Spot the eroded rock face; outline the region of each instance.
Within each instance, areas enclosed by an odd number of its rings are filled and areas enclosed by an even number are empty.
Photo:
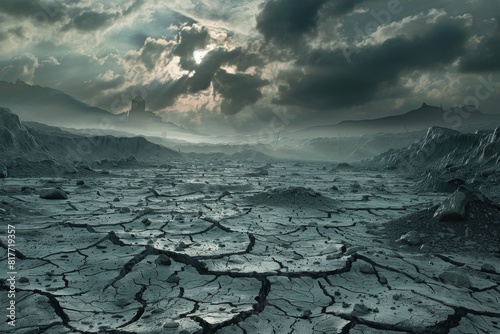
[[[440,222],[441,221],[460,221],[465,219],[466,211],[466,197],[465,193],[457,191],[444,201],[435,212],[434,217],[438,218]]]
[[[40,198],[44,199],[55,200],[63,200],[68,199],[68,194],[67,196],[66,192],[59,188],[54,188],[52,189],[46,189],[42,190],[40,194]]]

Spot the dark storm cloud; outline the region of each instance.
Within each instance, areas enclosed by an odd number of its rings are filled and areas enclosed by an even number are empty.
[[[344,15],[349,13],[353,11],[356,7],[362,3],[368,1],[366,0],[338,0],[336,1],[329,1],[328,5],[326,6],[325,7],[325,12],[328,14],[336,17]]]
[[[500,17],[496,18],[497,28],[493,34],[484,38],[476,48],[462,59],[460,63],[460,70],[464,72],[481,72],[500,71]]]
[[[144,0],[138,0],[125,9],[116,11],[104,10],[97,11],[90,8],[91,7],[82,9],[78,8],[72,10],[70,15],[71,17],[70,22],[62,30],[67,30],[73,28],[83,32],[90,32],[111,26],[118,19],[129,15],[138,10],[144,4]]]
[[[319,17],[318,10],[329,0],[303,0],[299,1],[279,0],[270,0],[265,5],[263,9],[257,16],[257,28],[267,41],[274,41],[280,44],[294,44],[305,35],[315,31],[317,27],[317,22]]]
[[[213,84],[214,90],[221,95],[223,101],[221,105],[221,111],[225,114],[235,114],[242,110],[244,107],[256,103],[262,96],[260,88],[269,83],[257,76],[241,73],[231,74],[222,69],[221,66],[226,65],[234,65],[237,67],[245,67],[256,62],[253,56],[249,56],[250,60],[245,57],[245,51],[241,48],[237,48],[233,50],[227,50],[223,48],[218,48],[211,51],[205,56],[200,64],[196,65],[194,71],[189,75],[185,75],[176,80],[171,80],[165,83],[145,87],[150,96],[149,101],[151,108],[161,109],[173,105],[179,96],[187,94],[195,94],[207,90]]]
[[[334,17],[338,17],[350,13],[360,4],[368,0],[303,0],[299,1],[279,0],[270,0],[264,6],[262,10],[257,16],[257,28],[267,41],[273,41],[279,44],[286,45],[291,45],[299,43],[305,36],[316,33],[318,22],[320,18],[320,11],[324,15]]]
[[[452,63],[456,59],[464,52],[467,39],[467,34],[463,26],[452,22],[438,24],[424,35],[410,38],[398,37],[387,40],[382,44],[363,48],[352,54],[352,62],[348,64],[343,51],[339,50],[333,51],[315,50],[297,61],[296,65],[305,71],[298,70],[294,73],[288,73],[288,84],[280,87],[279,96],[275,102],[286,105],[295,105],[310,109],[323,110],[330,110],[341,107],[348,107],[365,104],[375,98],[381,89],[396,84],[401,74],[407,71],[430,69]]]
[[[214,76],[221,66],[223,64],[227,63],[242,53],[241,49],[237,49],[229,51],[222,48],[218,48],[211,51],[204,57],[202,62],[198,66],[195,71],[193,75],[187,82],[187,88],[188,92],[192,93],[196,93],[200,91],[208,89],[210,85],[213,80]]]
[[[30,18],[38,22],[45,22],[54,23],[65,19],[66,10],[66,6],[59,2],[49,2],[37,0],[2,0],[0,3],[0,12],[19,19]]]
[[[204,27],[197,28],[193,26],[194,27],[184,28],[179,32],[178,39],[178,43],[173,52],[174,55],[181,57],[181,61],[180,64],[182,68],[188,70],[192,70],[196,65],[196,64],[193,58],[193,52],[198,49],[203,49],[207,44],[209,37],[208,30]]]
[[[268,84],[268,82],[256,76],[245,74],[230,74],[223,70],[218,70],[214,79],[214,87],[216,91],[220,93],[224,100],[221,106],[221,111],[223,114],[230,115],[235,114],[242,110],[246,106],[256,103],[262,96],[260,89],[263,86]]]
[[[88,11],[81,13],[72,19],[70,25],[67,27],[72,27],[79,30],[84,31],[91,31],[98,30],[102,28],[110,26],[120,15],[117,13],[111,13],[101,12]]]

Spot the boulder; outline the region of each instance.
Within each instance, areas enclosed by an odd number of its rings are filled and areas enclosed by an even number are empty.
[[[492,264],[486,263],[482,265],[481,270],[483,272],[487,273],[496,274],[496,268]]]
[[[466,217],[466,212],[465,208],[466,200],[466,196],[464,192],[457,191],[444,201],[434,213],[434,217],[441,221],[463,221]]]
[[[40,194],[40,198],[44,199],[55,200],[61,200],[68,199],[68,196],[62,189],[58,188],[55,188],[51,189],[46,189],[42,190]]]
[[[160,254],[155,261],[158,265],[166,266],[170,266],[172,263],[171,259],[167,256],[164,254]]]

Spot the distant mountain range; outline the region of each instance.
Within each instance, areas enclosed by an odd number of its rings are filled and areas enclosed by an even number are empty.
[[[55,89],[34,85],[30,85],[19,80],[15,83],[0,81],[0,107],[6,107],[15,112],[25,122],[36,122],[69,129],[76,129],[81,135],[87,128],[90,135],[102,134],[109,131],[121,132],[125,131],[134,135],[138,134],[160,136],[169,139],[186,140],[197,137],[202,137],[206,136],[190,129],[186,129],[171,122],[163,122],[151,112],[146,111],[143,117],[139,115],[134,115],[133,119],[129,120],[126,114],[116,115],[105,110],[91,106],[66,93]]]
[[[91,106],[79,100],[74,97],[55,89],[33,85],[33,86],[27,84],[19,80],[15,83],[0,81],[0,106],[8,108],[15,111],[20,118],[25,121],[34,121],[56,126],[65,126],[77,124],[92,124],[101,122],[106,118],[113,118],[116,116],[105,110]]]
[[[59,90],[28,84],[18,80],[16,84],[0,81],[0,106],[9,108],[19,115],[22,120],[46,124],[63,128],[72,133],[92,135],[111,134],[123,136],[143,135],[160,144],[169,146],[174,143],[242,144],[266,144],[274,140],[298,140],[320,138],[340,138],[383,133],[393,134],[400,133],[407,133],[425,130],[432,126],[446,127],[463,131],[473,131],[477,129],[491,129],[500,123],[500,114],[485,114],[479,111],[464,107],[447,110],[440,107],[432,106],[423,103],[420,108],[398,115],[366,120],[347,120],[339,123],[314,126],[297,130],[269,133],[267,142],[260,140],[254,135],[235,135],[231,136],[219,135],[207,135],[177,125],[171,122],[164,122],[152,112],[146,110],[136,113],[115,115],[105,110],[91,106]]]
[[[382,133],[401,133],[425,130],[432,126],[437,126],[451,128],[470,127],[472,126],[483,125],[489,128],[493,128],[500,123],[500,114],[485,114],[473,109],[469,107],[463,107],[446,110],[441,107],[431,106],[423,103],[421,107],[403,114],[374,119],[362,120],[349,120],[334,124],[315,126],[289,132],[286,134],[295,138],[312,138],[323,137],[344,136],[351,137],[365,134]]]

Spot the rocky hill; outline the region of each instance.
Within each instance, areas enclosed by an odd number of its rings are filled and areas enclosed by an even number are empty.
[[[391,150],[376,157],[371,160],[376,166],[402,170],[413,171],[425,168],[445,169],[454,167],[454,169],[479,167],[483,168],[492,167],[500,163],[500,126],[493,131],[485,130],[472,133],[463,133],[450,129],[438,127],[433,127],[429,128],[425,137],[406,148],[395,150]]]
[[[22,122],[17,115],[7,108],[0,108],[0,163],[9,166],[15,161],[25,161],[26,163],[45,160],[64,165],[71,165],[78,162],[87,163],[102,160],[118,160],[122,159],[137,160],[148,162],[166,162],[175,161],[183,158],[182,154],[160,145],[154,144],[141,137],[124,138],[106,135],[86,136],[76,135],[54,127],[46,126],[33,127]]]

